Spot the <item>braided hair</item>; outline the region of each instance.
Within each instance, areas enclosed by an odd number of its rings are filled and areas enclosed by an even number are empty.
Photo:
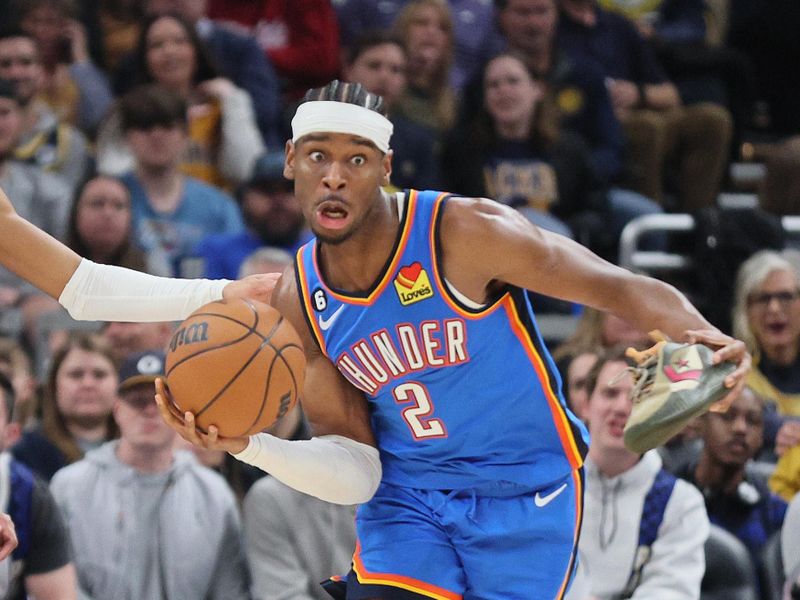
[[[357,105],[374,111],[386,117],[388,113],[383,97],[379,95],[368,92],[361,84],[353,82],[345,82],[338,80],[334,80],[323,87],[310,89],[305,95],[303,102],[318,101],[333,101]]]

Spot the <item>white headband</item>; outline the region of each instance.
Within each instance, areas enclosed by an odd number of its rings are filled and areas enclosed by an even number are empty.
[[[351,134],[365,138],[372,142],[385,154],[389,149],[389,141],[393,132],[393,125],[388,119],[377,112],[355,104],[333,101],[308,101],[299,106],[292,120],[292,141],[295,142],[302,137],[309,134],[326,132]]]

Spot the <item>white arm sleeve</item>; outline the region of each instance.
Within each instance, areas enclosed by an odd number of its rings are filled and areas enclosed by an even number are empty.
[[[299,491],[331,503],[347,505],[364,503],[373,496],[381,480],[382,471],[378,449],[339,435],[329,435],[296,441],[285,440],[265,433],[250,436],[248,445],[241,453],[232,455],[237,459],[266,471],[283,483]]]
[[[222,291],[229,280],[185,279],[175,279],[155,276],[121,267],[98,264],[83,258],[59,297],[59,303],[77,320],[153,322],[182,320],[202,305],[222,298]]]

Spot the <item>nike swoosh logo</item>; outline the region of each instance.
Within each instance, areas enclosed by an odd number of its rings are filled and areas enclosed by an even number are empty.
[[[323,319],[321,315],[318,316],[318,322],[320,327],[323,331],[327,331],[338,317],[340,313],[344,308],[344,305],[340,305],[338,309],[327,319]]]
[[[545,506],[551,502],[567,488],[567,483],[563,483],[560,487],[546,495],[542,496],[539,492],[536,493],[534,499],[535,505],[540,508]]]

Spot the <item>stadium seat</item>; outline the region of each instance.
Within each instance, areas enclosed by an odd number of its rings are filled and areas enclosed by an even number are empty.
[[[734,536],[722,528],[712,524],[710,528],[710,533],[705,545],[706,570],[701,586],[700,600],[758,600],[756,571],[749,554],[743,543]]]

